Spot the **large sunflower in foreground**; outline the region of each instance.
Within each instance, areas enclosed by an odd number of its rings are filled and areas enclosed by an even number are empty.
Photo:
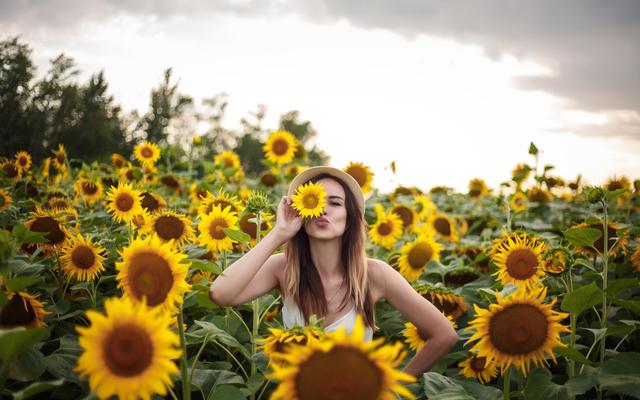
[[[148,233],[155,234],[165,243],[173,240],[172,246],[179,248],[188,243],[192,242],[195,236],[191,221],[182,214],[167,210],[165,210],[151,215],[148,221],[145,221],[145,228]]]
[[[269,162],[279,165],[287,164],[293,159],[298,145],[297,140],[294,135],[287,131],[280,130],[272,133],[267,140],[263,147],[265,154],[265,156]]]
[[[269,337],[256,339],[256,341],[259,345],[257,349],[264,352],[269,359],[270,364],[271,363],[280,361],[274,359],[274,355],[284,353],[288,346],[293,344],[305,346],[311,341],[319,339],[325,333],[321,330],[312,326],[308,326],[302,327],[296,326],[290,329],[269,328]]]
[[[516,365],[525,375],[529,369],[531,362],[537,366],[549,364],[544,356],[549,355],[555,362],[554,347],[562,347],[566,346],[560,341],[560,332],[569,332],[568,328],[560,323],[569,314],[557,312],[552,309],[557,299],[556,297],[548,304],[543,303],[547,290],[545,286],[540,286],[530,291],[522,289],[506,298],[496,293],[498,303],[489,305],[489,309],[483,309],[474,304],[476,316],[466,329],[476,331],[465,344],[476,341],[470,351],[477,351],[478,355],[492,359],[499,363],[503,371],[511,365]]]
[[[405,356],[402,343],[398,342],[392,345],[381,345],[384,337],[368,343],[364,341],[364,326],[359,315],[355,322],[352,334],[347,334],[343,328],[328,334],[319,340],[310,341],[306,346],[292,345],[282,354],[278,354],[276,358],[284,360],[284,365],[272,364],[273,372],[268,378],[281,382],[272,395],[272,399],[360,399],[364,400],[389,399],[396,399],[397,394],[413,400],[413,394],[404,387],[404,383],[416,381],[414,377],[397,369]]]
[[[141,192],[133,188],[131,184],[127,184],[119,183],[118,188],[112,188],[107,194],[107,210],[112,213],[113,219],[119,222],[122,221],[129,222],[137,215],[142,213],[143,211],[141,204]]]
[[[371,185],[372,179],[374,175],[370,168],[362,163],[358,162],[349,162],[349,165],[343,171],[347,173],[353,177],[357,182],[361,188],[362,192],[366,194],[371,191]]]
[[[83,238],[80,234],[76,234],[62,250],[60,260],[62,268],[67,275],[81,281],[90,281],[97,277],[100,272],[104,271],[104,267],[102,263],[105,258],[99,254],[104,253],[104,248],[99,247],[94,244],[90,238]]]
[[[322,214],[326,205],[326,198],[327,194],[322,185],[318,183],[310,182],[309,183],[299,186],[291,197],[292,201],[292,207],[297,210],[300,216],[305,217],[318,217]]]
[[[44,310],[44,304],[37,300],[40,295],[31,295],[21,291],[8,293],[7,300],[0,310],[0,329],[12,329],[18,327],[23,327],[27,329],[33,328],[37,328],[45,326],[43,318],[50,313]]]
[[[116,263],[118,287],[122,288],[125,296],[141,302],[145,299],[148,306],[153,307],[160,307],[170,312],[177,312],[177,305],[183,302],[183,293],[189,290],[190,285],[185,281],[190,263],[184,263],[185,255],[172,248],[170,243],[163,244],[157,237],[151,236],[145,239],[136,239],[120,253],[122,260]]]
[[[205,246],[206,248],[214,253],[218,253],[224,251],[232,251],[235,240],[227,236],[223,230],[224,228],[237,229],[238,218],[236,213],[230,211],[230,205],[223,210],[219,206],[215,206],[209,215],[202,216],[202,219],[198,226],[199,232],[198,238],[201,245]]]
[[[151,398],[154,394],[167,395],[167,386],[173,386],[172,375],[177,374],[178,368],[173,360],[180,356],[179,337],[170,328],[171,318],[160,309],[148,309],[144,304],[132,302],[128,299],[110,298],[105,301],[105,315],[92,310],[87,311],[87,317],[92,324],[88,327],[77,327],[79,343],[84,353],[79,357],[75,370],[82,377],[88,377],[90,388],[101,398],[109,398],[113,396],[123,399]]]
[[[406,338],[405,341],[413,351],[419,351],[424,345],[425,341],[420,335],[417,328],[412,322],[407,322],[404,324],[405,328],[402,332],[402,335]],[[450,323],[454,329],[457,329],[457,323],[448,315],[444,315]]]
[[[0,189],[0,212],[1,212],[9,208],[9,207],[12,203],[12,197],[4,189]]]
[[[391,211],[385,212],[382,206],[378,203],[375,207],[377,215],[377,220],[371,227],[368,232],[372,242],[381,246],[387,249],[391,249],[401,237],[403,232],[403,224],[401,219],[398,215]]]
[[[546,251],[546,245],[540,239],[531,237],[525,234],[508,237],[507,241],[492,257],[492,259],[499,269],[494,274],[500,281],[503,285],[510,283],[527,288],[533,287],[545,274],[543,266],[542,254]]]
[[[398,261],[399,265],[399,271],[407,280],[412,281],[417,279],[421,276],[429,262],[433,260],[439,261],[439,254],[443,247],[431,237],[427,236],[421,236],[413,242],[405,244],[401,250],[401,255]]]
[[[489,383],[497,374],[497,366],[496,362],[486,357],[473,354],[471,356],[458,364],[461,369],[459,373],[464,376],[470,378],[474,378],[484,384]]]
[[[134,154],[137,160],[142,164],[148,164],[153,165],[160,157],[160,150],[157,144],[146,141],[135,146],[134,150]]]
[[[26,223],[27,227],[34,232],[43,233],[46,240],[46,242],[37,244],[38,247],[48,250],[63,247],[68,237],[68,231],[62,224],[60,219],[55,217],[54,213],[36,208],[36,210],[33,214],[33,218]]]

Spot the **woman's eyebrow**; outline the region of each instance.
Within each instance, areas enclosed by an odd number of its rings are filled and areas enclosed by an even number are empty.
[[[338,199],[342,200],[344,199],[340,196],[335,195],[331,195],[327,197],[329,197],[329,199]]]

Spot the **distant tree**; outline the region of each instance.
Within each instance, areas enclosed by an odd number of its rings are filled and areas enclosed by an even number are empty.
[[[317,135],[317,131],[312,126],[310,121],[301,121],[299,118],[299,111],[294,110],[281,115],[279,125],[281,129],[291,132],[303,146],[304,152],[300,154],[302,161],[310,165],[321,165],[329,163],[329,156],[323,151],[319,149],[315,145],[310,149],[306,148],[310,146],[309,142],[313,140]]]

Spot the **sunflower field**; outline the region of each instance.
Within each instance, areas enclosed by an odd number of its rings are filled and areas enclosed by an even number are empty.
[[[364,163],[353,161],[343,169],[356,179],[366,196],[367,255],[387,262],[445,315],[457,332],[460,340],[431,370],[417,379],[403,372],[404,365],[419,351],[428,351],[429,339],[384,300],[377,304],[374,341],[365,342],[362,321],[358,319],[353,332],[324,332],[322,320],[312,317],[308,326],[284,329],[281,315],[282,299],[276,291],[242,306],[222,307],[209,300],[209,284],[236,260],[254,246],[275,225],[275,207],[295,175],[310,165],[291,132],[274,131],[263,145],[266,172],[256,178],[245,175],[241,158],[232,150],[222,151],[211,160],[193,159],[172,166],[161,162],[164,148],[148,141],[138,144],[131,159],[113,153],[110,164],[69,159],[62,144],[39,164],[24,150],[0,161],[0,386],[3,398],[87,399],[92,398],[251,399],[567,399],[640,398],[640,181],[617,175],[600,186],[585,186],[580,177],[569,183],[552,174],[553,166],[538,167],[537,149],[532,143],[527,159],[505,174],[509,179],[491,190],[481,178],[471,179],[466,194],[444,187],[423,188],[399,186],[389,194],[372,187],[372,171]],[[312,217],[325,202],[317,187],[303,187],[296,206]],[[191,146],[202,146],[196,136]]]

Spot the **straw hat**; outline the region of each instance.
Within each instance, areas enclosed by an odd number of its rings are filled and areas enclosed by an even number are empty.
[[[291,182],[288,191],[288,195],[290,196],[294,194],[298,187],[316,176],[323,174],[327,174],[337,178],[343,181],[351,191],[362,214],[364,215],[364,196],[360,186],[356,180],[349,174],[337,168],[326,166],[317,166],[315,167],[311,167],[300,172]]]

